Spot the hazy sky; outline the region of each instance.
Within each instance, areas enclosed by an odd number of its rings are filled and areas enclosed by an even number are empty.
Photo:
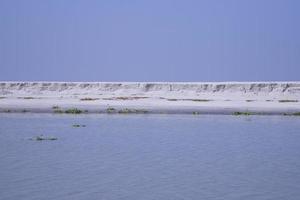
[[[15,0],[0,0],[0,80],[97,81],[223,81],[300,80],[300,0],[294,0],[155,0]]]

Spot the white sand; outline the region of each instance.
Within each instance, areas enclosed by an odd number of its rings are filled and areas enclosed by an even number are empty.
[[[33,82],[0,82],[0,112],[40,112],[51,113],[57,110],[65,111],[70,108],[77,108],[82,110],[86,110],[90,113],[106,113],[108,108],[114,108],[113,112],[117,113],[127,108],[131,109],[124,112],[140,112],[147,111],[147,113],[204,113],[231,114],[238,111],[243,112],[248,112],[260,114],[280,114],[287,113],[292,114],[300,111],[300,82],[237,82],[189,83],[185,82],[181,83],[171,83],[159,82],[155,83],[141,82]],[[84,98],[92,98],[92,100],[80,100]],[[53,110],[53,106],[58,106],[59,108]],[[279,102],[283,100],[287,100],[290,102]]]

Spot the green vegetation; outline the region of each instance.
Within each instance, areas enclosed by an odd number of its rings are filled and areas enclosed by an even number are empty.
[[[36,99],[33,97],[17,97],[20,99]]]
[[[106,112],[109,113],[115,113],[116,111],[116,109],[111,107],[110,107],[106,109]]]
[[[76,108],[70,108],[72,109],[68,109],[64,112],[67,114],[81,114],[83,111]]]
[[[119,110],[118,113],[121,114],[134,114],[132,113],[137,114],[144,114],[148,112],[149,111],[137,109],[132,109],[124,108],[126,109]]]
[[[166,99],[169,101],[188,101],[203,102],[207,102],[212,100],[206,99],[174,99],[170,98],[172,99]]]
[[[107,114],[108,113],[112,113],[127,114],[133,114],[131,113],[140,114],[144,114],[148,112],[148,111],[140,109],[127,109],[129,108],[122,109],[117,111],[115,108],[110,107],[106,109]]]
[[[62,111],[64,110],[61,110],[59,106],[54,106],[51,108],[55,110],[52,112],[59,114],[65,113]]]
[[[52,112],[59,114],[65,113],[64,112],[64,111],[59,109],[57,109]]]
[[[136,100],[140,99],[149,98],[147,97],[117,97],[114,99],[121,100]]]
[[[73,125],[72,126],[72,127],[77,128],[82,127],[86,127],[86,125],[75,124]]]
[[[283,103],[294,102],[298,102],[298,100],[278,100],[278,102]]]
[[[297,113],[285,113],[282,115],[289,116],[300,116],[300,112],[295,112]]]
[[[199,102],[207,102],[212,100],[204,99],[186,99],[189,100]]]
[[[147,97],[142,97],[137,96],[133,97],[117,97],[103,98],[103,100],[135,100],[149,98]]]
[[[244,115],[249,116],[247,115],[252,115],[252,113],[248,112],[234,112],[233,115]]]
[[[196,111],[192,112],[193,115],[199,115],[200,113]]]
[[[41,136],[37,136],[29,139],[32,140],[37,141],[50,140],[51,141],[59,139],[55,137],[44,137],[43,135],[39,135]]]
[[[180,99],[166,99],[169,101],[178,101]]]
[[[82,98],[79,100],[84,101],[92,101],[99,100],[99,98],[92,98],[88,97],[86,98]]]
[[[88,111],[89,110],[85,110],[83,111],[81,110],[76,108],[72,108],[65,110],[65,111],[61,109],[57,106],[53,106],[52,108],[54,113],[60,114],[64,113],[69,114],[80,114],[84,112],[87,113]]]

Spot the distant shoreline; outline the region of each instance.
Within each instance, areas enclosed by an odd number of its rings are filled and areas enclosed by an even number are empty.
[[[94,113],[123,114],[192,114],[196,115],[201,114],[222,114],[245,115],[298,115],[300,112],[300,82],[202,82],[139,82],[0,82],[0,113],[44,113],[71,114]]]

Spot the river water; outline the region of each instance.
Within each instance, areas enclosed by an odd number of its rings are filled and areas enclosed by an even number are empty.
[[[90,200],[128,200],[197,200],[201,199],[210,200],[245,200],[249,199],[262,200],[298,200],[300,196],[300,117],[268,116],[183,115],[71,115],[29,114],[0,114],[0,199],[7,200],[29,199],[40,200],[57,199]],[[57,140],[34,141],[29,139],[42,134],[46,137],[56,137]],[[85,125],[85,127],[73,127],[74,124]]]

